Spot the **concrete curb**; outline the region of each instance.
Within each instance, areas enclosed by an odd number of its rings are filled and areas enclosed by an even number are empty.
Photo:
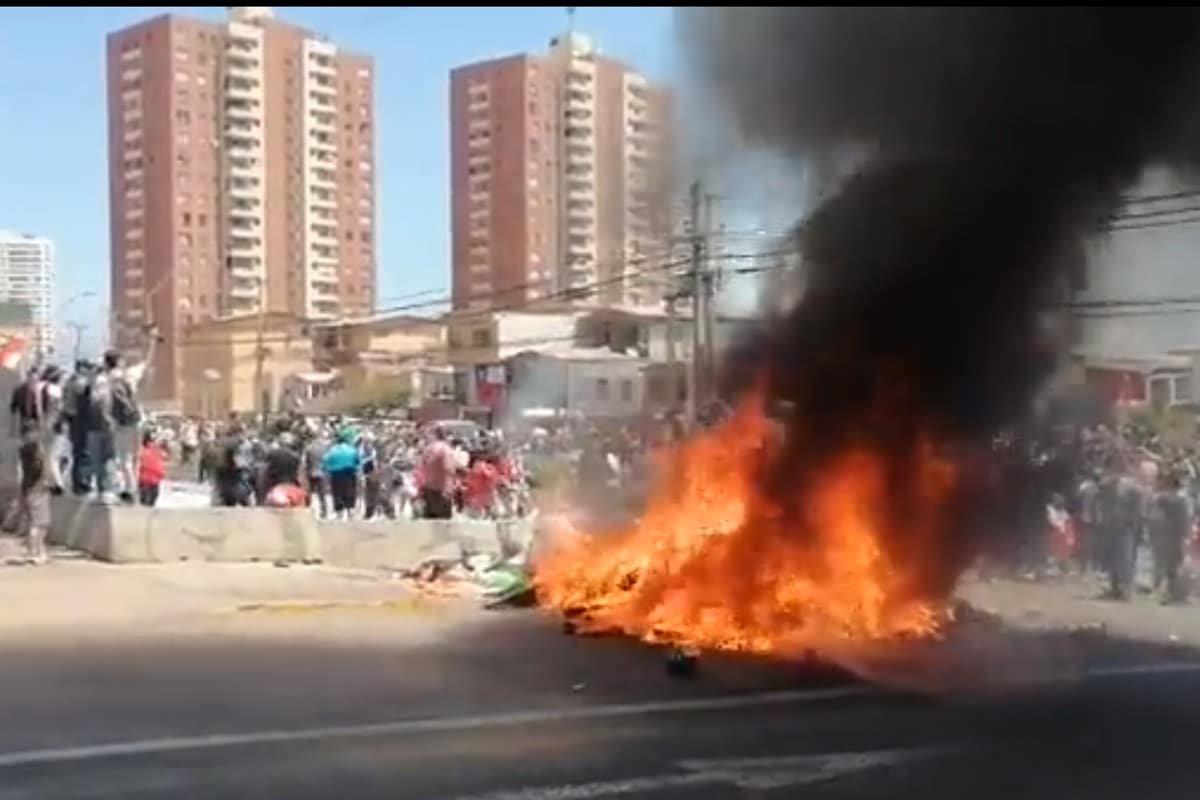
[[[355,568],[409,568],[430,557],[456,558],[462,554],[516,552],[528,546],[533,534],[530,521],[410,520],[379,522],[341,522],[317,520],[309,511],[259,508],[156,509],[125,505],[107,506],[63,496],[53,499],[50,542],[86,552],[101,560],[117,563],[158,563],[187,560],[209,562],[310,561]]]

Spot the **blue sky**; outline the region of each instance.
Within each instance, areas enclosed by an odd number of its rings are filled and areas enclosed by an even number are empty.
[[[216,19],[224,17],[224,7],[178,8],[23,8],[0,8],[0,227],[49,236],[58,246],[59,302],[88,289],[98,296],[74,302],[65,316],[89,321],[94,332],[106,306],[109,263],[103,54],[105,33],[166,11]],[[377,66],[379,293],[381,304],[401,294],[449,286],[447,71],[459,64],[519,51],[538,51],[567,24],[565,8],[277,8],[278,17],[327,34],[339,45],[373,55]],[[628,62],[655,78],[669,77],[674,59],[669,7],[579,8],[575,28],[591,35],[603,51]]]

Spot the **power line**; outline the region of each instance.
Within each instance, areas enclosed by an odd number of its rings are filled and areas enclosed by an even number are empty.
[[[624,272],[605,282],[597,282],[593,284],[567,288],[543,297],[533,298],[520,297],[519,305],[526,305],[532,302],[541,302],[559,296],[568,296],[586,291],[596,286],[612,284],[638,273]],[[485,301],[533,289],[539,289],[554,281],[553,276],[511,286],[482,295],[472,296],[473,301]],[[376,310],[375,314],[387,314],[436,307],[454,302],[454,295],[452,293],[432,300],[393,306]],[[604,265],[643,263],[649,260],[649,255],[632,259],[623,259],[597,263],[597,268]],[[680,264],[668,264],[665,268],[671,268]],[[666,257],[670,253],[663,253],[656,257]],[[487,311],[499,309],[488,308]]]
[[[1125,195],[1122,199],[1126,205],[1131,205],[1170,200],[1200,197],[1200,189],[1191,189],[1153,195]]]
[[[435,294],[443,294],[448,291],[445,287],[428,289],[391,296],[385,298],[380,302],[396,302],[410,300]]]
[[[1132,230],[1138,230],[1172,226],[1200,222],[1200,214],[1175,218],[1151,220],[1137,224],[1121,225],[1110,225],[1107,230],[1111,231]],[[1200,206],[1193,209],[1182,209],[1181,212],[1194,211],[1200,211]]]

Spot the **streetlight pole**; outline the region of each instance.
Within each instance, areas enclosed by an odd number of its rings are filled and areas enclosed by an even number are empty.
[[[98,296],[96,292],[91,290],[85,290],[73,294],[60,304],[56,315],[56,319],[63,319],[68,309],[78,300],[91,298]],[[80,347],[81,347],[80,340],[83,326],[78,323],[67,322],[67,326],[76,330],[74,349],[74,360],[78,362]]]
[[[74,363],[78,363],[81,357],[81,347],[83,332],[88,327],[86,324],[78,322],[71,322],[67,324],[74,332],[73,355],[72,359]]]

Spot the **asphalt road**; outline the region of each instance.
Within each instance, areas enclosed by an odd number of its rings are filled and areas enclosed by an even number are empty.
[[[1009,641],[1007,654],[1053,653],[1054,685],[938,695],[882,689],[791,664],[708,657],[693,681],[667,677],[661,652],[625,641],[568,638],[533,613],[512,613],[457,627],[452,635],[417,642],[376,635],[361,637],[264,636],[257,633],[79,637],[51,642],[6,642],[0,665],[0,798],[457,798],[542,800],[603,797],[1005,797],[1193,798],[1200,787],[1200,662],[1193,653],[1098,639]],[[316,626],[347,624],[331,617]]]

